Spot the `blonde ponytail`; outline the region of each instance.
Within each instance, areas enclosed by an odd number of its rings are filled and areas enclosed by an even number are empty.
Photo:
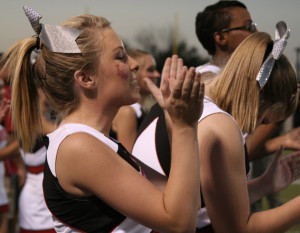
[[[13,129],[16,133],[17,137],[21,140],[23,149],[25,151],[29,151],[34,147],[37,137],[41,134],[42,130],[41,120],[40,116],[38,95],[37,88],[37,83],[34,78],[31,61],[31,54],[36,44],[36,38],[27,38],[17,42],[5,53],[3,59],[6,60],[5,64],[9,69],[9,75],[12,87],[11,108]]]
[[[37,38],[30,38],[21,40],[11,47],[6,54],[6,63],[9,68],[12,82],[12,115],[13,125],[19,139],[21,140],[24,151],[32,149],[38,136],[42,134],[41,118],[39,108],[39,101],[37,87],[41,87],[54,110],[62,117],[68,115],[78,107],[79,103],[78,94],[75,87],[74,74],[77,70],[95,70],[99,62],[100,56],[103,46],[103,38],[101,33],[103,29],[110,28],[110,22],[102,17],[86,14],[69,19],[62,24],[62,26],[84,30],[76,40],[77,45],[81,52],[80,54],[58,53],[49,51],[41,40],[41,52],[34,65],[34,70],[30,61],[31,57],[31,53],[36,46]]]

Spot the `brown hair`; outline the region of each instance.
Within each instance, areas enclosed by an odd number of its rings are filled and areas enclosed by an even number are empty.
[[[38,99],[37,86],[41,87],[55,111],[64,115],[70,114],[78,105],[79,101],[75,89],[75,85],[73,76],[76,70],[95,70],[99,60],[99,55],[102,48],[102,39],[100,30],[111,26],[109,21],[102,17],[87,14],[72,18],[64,22],[62,26],[80,29],[84,32],[77,38],[76,42],[82,53],[76,54],[54,53],[50,51],[41,43],[41,54],[37,59],[33,67],[30,61],[31,53],[35,47],[36,43],[36,38],[28,38],[19,41],[8,50],[5,56],[8,57],[7,62],[10,67],[10,75],[12,79],[12,121],[18,137],[22,140],[23,149],[26,151],[31,149],[34,145],[36,139],[41,132],[41,128]]]
[[[297,105],[297,77],[295,69],[287,57],[283,55],[276,61],[269,79],[261,91],[256,78],[256,77],[263,63],[267,47],[272,41],[270,36],[266,33],[258,32],[251,35],[240,44],[231,57],[219,78],[213,91],[214,97],[218,106],[225,111],[231,114],[237,121],[243,132],[253,132],[257,123],[257,116],[267,110],[272,110],[272,113],[276,113],[276,120],[283,120],[293,112]]]

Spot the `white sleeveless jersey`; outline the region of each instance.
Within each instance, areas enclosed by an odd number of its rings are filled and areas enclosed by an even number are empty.
[[[56,231],[60,233],[94,232],[129,233],[150,233],[152,230],[119,213],[96,196],[86,197],[79,197],[68,193],[62,189],[56,177],[55,166],[56,157],[58,149],[62,141],[69,135],[79,132],[84,132],[93,136],[104,143],[117,153],[123,158],[125,152],[126,161],[136,168],[141,173],[139,170],[139,166],[131,159],[128,152],[119,144],[108,138],[98,131],[86,125],[78,124],[64,124],[52,133],[48,135],[49,141],[49,146],[47,152],[47,158],[45,166],[45,176],[43,185],[46,203],[52,214]],[[67,210],[66,214],[62,213]]]
[[[26,181],[24,186],[21,191],[19,199],[19,225],[22,230],[33,231],[40,231],[45,230],[54,229],[54,225],[53,223],[52,216],[46,205],[44,198],[42,184],[44,176],[43,173],[43,168],[46,157],[46,148],[47,147],[43,146],[33,153],[24,153],[22,149],[20,149],[20,153],[27,168]]]
[[[206,63],[206,64],[196,67],[196,72],[202,73],[211,72],[209,73],[219,74],[221,71],[220,67],[213,65],[210,63]]]

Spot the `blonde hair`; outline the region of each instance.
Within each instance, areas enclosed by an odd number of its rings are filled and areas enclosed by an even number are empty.
[[[43,90],[50,103],[57,112],[64,116],[70,114],[78,106],[79,102],[75,89],[75,85],[73,76],[76,70],[95,70],[99,61],[99,55],[102,49],[102,38],[100,29],[109,28],[111,22],[102,17],[87,14],[72,18],[64,22],[62,26],[80,29],[84,32],[77,38],[76,42],[81,52],[80,54],[72,54],[54,53],[50,51],[41,43],[41,54],[37,59],[33,67],[30,61],[31,53],[36,45],[36,38],[28,38],[19,41],[8,50],[5,56],[10,69],[10,76],[12,80],[12,99],[11,103],[12,109],[12,119],[13,125],[18,137],[22,141],[23,149],[26,151],[32,149],[37,138],[42,132],[40,113],[39,108],[37,87],[40,86]]]
[[[256,77],[263,63],[266,56],[271,51],[266,51],[268,44],[272,43],[271,37],[266,33],[258,32],[251,35],[240,44],[232,55],[220,76],[213,91],[214,98],[218,106],[225,111],[231,114],[237,121],[243,132],[253,132],[257,123],[257,116],[267,109],[276,113],[276,120],[283,120],[293,112],[297,105],[297,77],[295,69],[287,57],[283,55],[276,61],[269,79],[263,89],[260,90]]]

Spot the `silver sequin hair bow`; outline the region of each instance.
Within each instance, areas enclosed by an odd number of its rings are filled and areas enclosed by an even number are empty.
[[[275,39],[272,50],[263,64],[256,78],[259,84],[261,90],[264,87],[268,80],[272,71],[275,61],[279,59],[283,52],[287,44],[287,39],[289,38],[290,34],[290,30],[287,25],[284,21],[281,21],[276,24],[275,35]]]
[[[38,12],[27,6],[23,7],[25,13],[31,24],[39,40],[39,37],[43,43],[50,51],[58,53],[81,53],[81,52],[76,43],[76,40],[83,31],[78,29],[60,26],[56,25],[40,24],[39,21],[42,17]]]

